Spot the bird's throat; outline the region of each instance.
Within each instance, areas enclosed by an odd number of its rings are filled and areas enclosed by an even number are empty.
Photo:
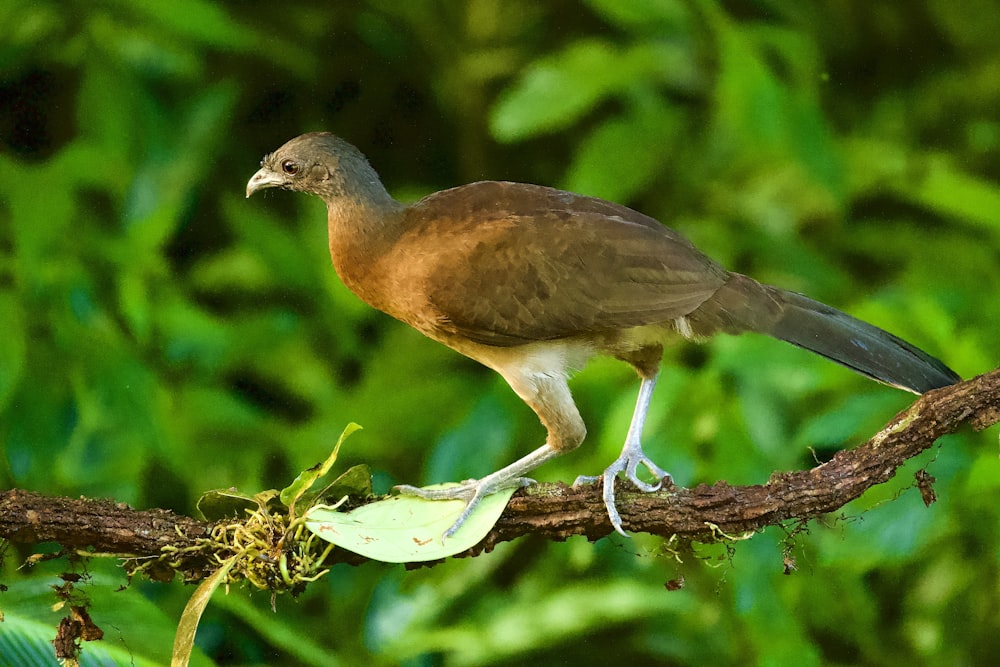
[[[385,202],[348,205],[328,203],[328,225],[329,247],[332,262],[340,278],[349,289],[371,306],[385,311],[381,263],[402,233],[403,206],[391,199]]]

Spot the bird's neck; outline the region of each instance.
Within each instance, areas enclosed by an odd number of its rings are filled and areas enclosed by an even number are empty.
[[[380,260],[393,245],[402,231],[403,212],[405,207],[390,196],[376,180],[377,190],[360,197],[341,198],[336,201],[327,201],[329,245],[331,259],[338,274],[346,286],[370,305],[381,310],[385,310],[379,266]]]

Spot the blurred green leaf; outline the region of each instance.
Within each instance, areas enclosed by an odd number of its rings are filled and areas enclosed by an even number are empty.
[[[973,465],[967,472],[967,490],[973,494],[993,494],[1000,491],[1000,459],[993,453],[985,453],[976,458]]]
[[[516,85],[502,96],[491,117],[491,129],[496,138],[504,142],[516,141],[564,128],[592,110],[600,102],[627,89],[638,82],[662,73],[669,62],[660,46],[643,44],[622,50],[603,40],[589,39],[573,43],[563,51],[536,63],[524,74]]]
[[[629,2],[622,2],[614,0],[587,0],[586,4],[598,14],[627,30],[661,35],[665,30],[687,25],[689,18],[689,10],[685,3],[674,0],[633,0]]]
[[[595,103],[608,93],[614,82],[609,80],[607,69],[615,54],[612,46],[603,42],[592,40],[574,45],[562,53],[536,64],[522,78],[517,87],[508,92],[494,110],[491,120],[492,133],[502,141],[514,141],[563,127],[591,109]]]
[[[0,5],[0,23],[8,28],[0,44],[0,71],[16,71],[19,61],[30,53],[38,43],[48,43],[66,21],[64,15],[55,4],[6,2]]]
[[[193,79],[199,75],[202,63],[198,55],[176,41],[167,37],[160,31],[137,30],[135,25],[120,21],[106,13],[96,13],[88,18],[87,26],[95,43],[105,50],[111,61],[126,68],[135,70],[148,77],[166,79],[173,77]],[[132,79],[131,84],[139,86],[139,80]]]
[[[19,302],[12,293],[0,291],[0,320],[3,324],[4,329],[3,342],[0,346],[0,410],[4,409],[18,385],[23,373],[26,360],[26,345],[24,325],[24,319]]]
[[[432,481],[466,479],[485,475],[505,465],[516,450],[516,439],[508,413],[503,404],[491,393],[477,399],[461,421],[453,428],[445,432],[435,444],[428,456],[425,479]],[[475,448],[475,455],[470,457],[470,448]]]
[[[204,488],[277,488],[320,459],[349,420],[370,424],[363,448],[342,452],[341,494],[367,488],[366,462],[382,488],[399,481],[459,479],[493,470],[541,443],[545,429],[496,374],[372,310],[345,287],[330,264],[322,201],[283,191],[245,201],[242,188],[262,155],[303,130],[333,130],[364,150],[395,194],[416,196],[474,180],[498,178],[559,186],[615,199],[674,226],[727,268],[818,298],[900,334],[970,376],[996,366],[997,263],[998,45],[999,4],[988,2],[722,4],[708,0],[589,0],[574,6],[513,0],[442,3],[220,3],[192,0],[166,6],[123,0],[95,3],[0,3],[0,333],[0,472],[4,485],[63,495],[88,494],[185,511]],[[996,434],[961,432],[834,517],[757,536],[730,549],[695,544],[691,553],[650,538],[511,542],[484,557],[413,570],[390,566],[339,568],[272,615],[266,595],[234,594],[208,607],[199,626],[199,647],[224,664],[318,664],[641,662],[649,664],[991,664],[1000,646],[992,621],[1000,534],[1000,487],[990,482]],[[706,345],[670,344],[647,425],[646,450],[682,482],[763,482],[772,471],[809,465],[809,443],[829,447],[867,436],[912,398],[764,336],[720,337]],[[590,364],[571,385],[590,434],[583,446],[538,470],[548,480],[597,471],[619,452],[637,386],[627,366],[607,358]],[[135,582],[130,590],[95,595],[94,619],[138,658],[164,662],[186,587]],[[49,576],[21,568],[18,549],[2,550],[4,583]],[[1,593],[0,649],[26,610]],[[935,477],[939,502],[927,510],[912,485],[919,466]],[[788,554],[800,569],[784,576]]]
[[[843,168],[835,149],[830,130],[810,89],[793,89],[777,76],[751,32],[741,30],[713,4],[701,2],[719,41],[719,69],[713,96],[714,147],[722,160],[738,159],[739,164],[759,162],[765,170],[779,160],[792,158],[802,165],[812,177],[832,192],[840,193],[843,188]],[[785,52],[791,62],[806,55],[801,50]],[[804,69],[803,63],[797,63],[796,70]],[[773,40],[773,33],[765,33]]]
[[[75,585],[76,593],[89,604],[88,610],[93,622],[106,633],[103,641],[82,642],[80,661],[81,667],[127,664],[148,667],[168,665],[174,624],[165,611],[133,589],[122,589],[123,577],[109,572],[99,563],[91,563],[92,576]],[[69,614],[68,606],[57,607],[52,585],[65,583],[60,579],[51,576],[46,579],[5,581],[7,587],[0,599],[3,603],[3,630],[0,634],[0,660],[11,665],[41,665],[56,664],[52,643],[60,619]],[[214,664],[197,648],[192,656],[191,664],[197,667]]]
[[[925,507],[916,489],[910,489],[905,497],[887,502],[897,492],[894,488],[874,489],[864,497],[845,507],[845,514],[856,518],[848,524],[853,537],[866,547],[860,552],[845,544],[839,532],[823,536],[822,564],[862,572],[892,564],[901,564],[923,552],[932,543],[936,533],[935,524],[940,524],[941,516]],[[858,515],[862,508],[877,506],[877,510]],[[911,478],[904,470],[901,479]]]
[[[670,162],[673,144],[677,140],[680,129],[680,117],[668,107],[659,102],[651,91],[645,90],[634,95],[642,98],[634,101],[627,114],[601,124],[580,144],[566,178],[565,189],[615,201],[626,202],[647,186],[656,173]]]
[[[118,285],[118,303],[122,315],[128,324],[130,333],[142,344],[148,344],[154,330],[154,311],[155,305],[151,296],[149,286],[146,281],[146,272],[141,270],[135,271],[126,271],[120,277]]]
[[[905,200],[921,205],[938,214],[949,216],[972,223],[995,234],[1000,228],[1000,190],[994,183],[969,175],[943,155],[909,150],[877,138],[864,138],[845,142],[845,153],[851,165],[852,188],[862,195],[883,191],[887,188],[901,195]]]
[[[317,277],[329,264],[327,246],[324,242],[322,218],[316,219],[314,227],[306,230],[307,238],[315,240],[320,252],[315,252],[316,262],[303,262],[304,238],[292,230],[282,229],[274,218],[265,214],[242,196],[229,195],[222,198],[224,217],[228,227],[243,243],[239,246],[245,253],[251,253],[256,266],[245,267],[251,269],[246,278],[251,287],[254,283],[257,272],[267,271],[273,281],[291,287],[307,288],[315,284]],[[210,258],[212,262],[225,261],[224,259]],[[252,261],[247,258],[239,261],[246,262]]]
[[[405,627],[401,634],[397,618],[376,618],[375,622],[388,625],[384,643],[398,661],[429,652],[444,652],[455,657],[457,664],[486,664],[499,660],[521,662],[534,651],[548,652],[554,646],[561,646],[593,628],[618,628],[641,625],[648,619],[653,628],[661,628],[676,614],[681,615],[690,609],[690,598],[656,592],[645,582],[615,578],[610,580],[569,581],[554,591],[545,592],[539,581],[530,581],[524,590],[515,591],[505,597],[505,614],[462,615],[446,632],[438,627],[441,619],[426,615],[426,605],[418,610],[419,616],[411,621],[414,627]]]
[[[269,609],[264,609],[252,598],[236,595],[227,595],[214,599],[213,607],[227,610],[237,619],[268,639],[270,644],[285,651],[300,660],[301,664],[318,665],[325,667],[337,667],[342,664],[348,664],[321,642],[325,635],[314,636],[301,624],[275,623],[275,614]]]
[[[888,421],[888,417],[898,411],[900,399],[896,393],[884,391],[867,391],[850,397],[835,406],[828,406],[807,419],[803,425],[795,435],[793,442],[799,447],[849,446],[859,444],[873,435],[872,427],[877,428]]]
[[[126,161],[139,131],[141,97],[135,94],[135,87],[141,85],[130,72],[118,72],[103,61],[85,69],[82,74],[75,112],[76,119],[89,143],[100,148],[100,154],[93,156],[100,161]],[[106,187],[120,197],[130,175],[130,171],[110,169],[98,171]]]
[[[108,4],[116,5],[122,11],[133,15],[142,23],[176,35],[209,45],[240,50],[246,50],[252,48],[258,36],[253,30],[242,26],[219,5],[205,0],[178,0],[169,7],[156,4],[128,2],[127,0],[108,0]]]
[[[234,333],[230,328],[223,326],[222,321],[199,308],[193,303],[178,300],[173,302],[161,302],[156,309],[157,323],[160,334],[163,356],[168,363],[182,365],[190,364],[207,369],[220,368],[233,348]]]
[[[956,217],[976,224],[995,234],[1000,233],[1000,188],[996,183],[968,175],[950,163],[948,158],[941,156],[929,156],[923,163],[917,177],[904,180],[899,185],[902,194],[935,212],[950,217]]]
[[[192,274],[192,281],[200,288],[205,290],[220,291],[228,289],[244,289],[257,290],[269,288],[275,283],[273,274],[257,253],[248,248],[240,247],[213,256],[196,266]]]

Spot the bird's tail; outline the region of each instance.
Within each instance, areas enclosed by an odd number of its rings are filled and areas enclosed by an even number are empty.
[[[750,278],[734,273],[724,286],[689,317],[695,332],[713,333],[717,331],[736,333],[748,330],[766,334],[812,351],[870,378],[918,394],[958,382],[962,379],[942,362],[894,335],[835,309],[801,295],[758,283]]]

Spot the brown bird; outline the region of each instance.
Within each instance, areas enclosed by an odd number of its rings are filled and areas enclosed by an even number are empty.
[[[603,473],[603,497],[614,529],[625,535],[614,499],[614,481],[621,472],[642,491],[655,491],[671,476],[646,457],[639,442],[659,369],[664,341],[681,338],[698,341],[718,333],[760,332],[813,351],[877,381],[918,393],[955,383],[961,378],[938,360],[897,337],[821,303],[725,270],[677,233],[656,220],[618,204],[540,186],[507,182],[478,182],[435,193],[407,206],[393,200],[360,150],[328,132],[299,135],[266,157],[247,185],[246,197],[263,188],[277,187],[317,195],[327,204],[330,257],[343,283],[368,304],[412,326],[425,335],[497,371],[536,413],[548,434],[544,445],[499,471],[446,490],[423,490],[404,485],[400,491],[433,499],[463,499],[467,509],[444,536],[453,534],[482,497],[501,489],[533,483],[523,476],[539,465],[580,445],[587,429],[570,394],[567,378],[598,353],[630,363],[641,378],[638,400],[621,455]],[[650,484],[637,477],[638,466],[643,464],[658,481]],[[582,476],[576,483],[598,479]]]

